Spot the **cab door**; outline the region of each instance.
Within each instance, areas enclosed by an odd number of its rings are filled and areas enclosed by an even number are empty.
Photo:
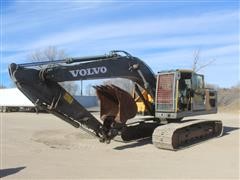
[[[199,74],[193,73],[192,78],[192,83],[193,95],[192,99],[193,111],[204,110],[205,110],[205,97],[204,76]]]

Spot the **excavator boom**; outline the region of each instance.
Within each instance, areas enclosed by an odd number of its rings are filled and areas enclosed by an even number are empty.
[[[114,78],[120,78],[118,77],[129,79],[138,84],[154,97],[155,93],[155,85],[156,81],[155,76],[149,67],[139,59],[124,52],[124,55],[120,55],[118,51],[113,51],[108,55],[87,57],[55,61],[32,63],[20,64],[18,65],[13,63],[9,67],[9,72],[16,85],[36,106],[49,112],[57,116],[75,127],[81,127],[86,131],[98,137],[103,141],[108,141],[116,135],[117,135],[118,130],[124,126],[125,122],[136,115],[136,105],[132,97],[126,92],[115,86],[103,86],[95,87],[97,94],[101,101],[101,119],[103,123],[100,122],[78,102],[63,88],[57,82],[67,81],[93,79]],[[115,124],[118,128],[113,127]]]

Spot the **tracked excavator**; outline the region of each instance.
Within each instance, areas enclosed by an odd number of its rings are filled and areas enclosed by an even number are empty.
[[[51,113],[75,127],[80,128],[97,138],[102,142],[110,143],[111,139],[120,139],[125,142],[137,140],[142,138],[151,137],[154,145],[158,148],[172,150],[177,150],[212,138],[221,136],[223,129],[222,122],[218,120],[207,120],[199,119],[181,120],[185,117],[199,115],[209,114],[217,112],[217,91],[205,88],[204,83],[204,76],[196,73],[191,70],[178,70],[162,71],[154,74],[150,67],[141,60],[124,51],[112,51],[104,55],[87,57],[71,58],[59,60],[20,64],[11,63],[9,67],[9,73],[19,90],[20,90],[39,108]],[[105,78],[124,78],[133,81],[135,86],[135,94],[144,106],[147,116],[139,117],[137,121],[136,116],[138,109],[137,103],[131,94],[113,84],[94,86],[100,102],[100,121],[96,118],[88,111],[68,92],[58,82],[70,81],[100,79]],[[151,97],[151,101],[147,97]]]

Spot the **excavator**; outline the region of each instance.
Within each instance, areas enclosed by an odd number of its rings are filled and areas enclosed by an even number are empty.
[[[110,143],[110,141],[119,138],[125,142],[133,141],[145,138],[152,138],[152,142],[157,148],[171,150],[178,150],[212,138],[221,136],[223,131],[223,126],[221,120],[211,120],[197,119],[183,120],[184,117],[199,115],[209,114],[217,112],[217,92],[212,89],[205,88],[204,81],[204,76],[193,71],[180,69],[167,71],[161,71],[156,74],[141,60],[124,51],[115,50],[103,55],[67,59],[20,64],[13,63],[9,65],[9,74],[19,90],[38,108],[49,112],[77,128],[80,128],[90,134],[99,139],[100,142]],[[128,92],[112,84],[94,86],[100,105],[100,118],[96,118],[86,109],[68,92],[58,83],[66,81],[71,81],[101,79],[106,78],[122,78],[131,80],[134,84],[134,94],[135,98]],[[139,110],[139,105],[144,106],[145,116],[136,115]]]

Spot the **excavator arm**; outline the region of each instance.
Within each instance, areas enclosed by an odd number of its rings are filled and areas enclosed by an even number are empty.
[[[17,86],[36,106],[49,112],[57,116],[63,120],[78,128],[79,127],[95,136],[99,137],[101,141],[109,142],[113,137],[117,135],[127,120],[135,116],[136,112],[136,105],[128,93],[115,86],[99,86],[95,87],[98,95],[101,101],[108,101],[109,108],[101,107],[103,113],[101,116],[103,123],[100,122],[77,101],[63,88],[57,82],[111,78],[125,78],[131,80],[144,89],[154,98],[155,96],[156,79],[154,74],[148,66],[141,60],[123,51],[111,51],[108,55],[96,56],[53,61],[21,64],[12,63],[9,67],[9,72],[11,77]],[[154,113],[154,109],[150,109],[150,112]],[[123,111],[125,108],[125,114]]]

